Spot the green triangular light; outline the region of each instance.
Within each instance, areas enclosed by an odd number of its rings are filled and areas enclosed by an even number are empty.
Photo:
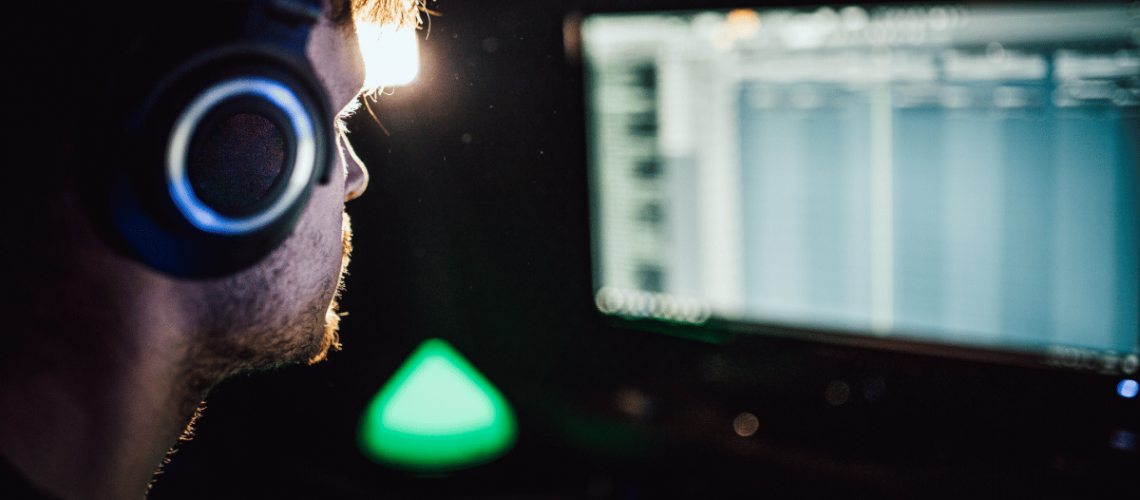
[[[506,399],[487,379],[446,341],[439,339],[428,339],[419,346],[381,389],[367,407],[361,419],[358,436],[358,446],[365,455],[375,461],[396,468],[424,472],[444,471],[465,468],[494,460],[509,451],[517,438],[517,426],[514,413]]]

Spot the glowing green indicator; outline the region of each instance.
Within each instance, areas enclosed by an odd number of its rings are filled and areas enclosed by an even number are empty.
[[[372,460],[396,468],[425,472],[444,471],[464,468],[491,461],[509,451],[517,438],[517,425],[513,410],[499,391],[445,340],[429,339],[419,346],[381,389],[365,410],[360,423],[358,445],[362,452]]]

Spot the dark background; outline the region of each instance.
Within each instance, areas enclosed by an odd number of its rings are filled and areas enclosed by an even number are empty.
[[[420,77],[371,104],[390,136],[384,136],[365,110],[353,122],[355,141],[372,174],[367,193],[347,206],[355,229],[355,251],[342,304],[342,350],[323,363],[241,376],[221,384],[211,394],[193,440],[182,444],[154,485],[150,499],[215,498],[658,498],[793,497],[1076,498],[1101,493],[1127,497],[1138,490],[1139,453],[1114,450],[1108,444],[1119,428],[1138,432],[1138,401],[1117,397],[1114,377],[996,365],[759,336],[726,337],[718,344],[606,325],[592,308],[581,72],[564,56],[562,20],[570,10],[694,7],[700,2],[488,0],[448,0],[428,5],[441,13],[422,34]],[[355,449],[356,424],[365,405],[414,347],[431,336],[447,339],[504,392],[518,413],[521,432],[516,448],[496,462],[440,477],[422,477],[372,464]],[[831,380],[845,380],[853,390],[848,403],[832,407],[823,396]],[[757,415],[760,431],[747,439],[733,433],[732,419],[743,411]],[[867,387],[886,388],[875,398]]]

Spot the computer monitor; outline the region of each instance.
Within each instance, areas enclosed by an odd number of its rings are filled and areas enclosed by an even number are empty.
[[[598,310],[622,324],[668,330],[770,334],[1019,365],[1046,366],[1132,377],[1140,367],[1140,208],[1137,189],[1140,148],[1140,8],[1136,4],[971,4],[802,7],[590,14],[579,18],[586,89],[595,302]]]

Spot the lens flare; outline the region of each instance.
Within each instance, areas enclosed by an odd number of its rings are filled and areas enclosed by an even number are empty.
[[[414,28],[407,27],[401,28],[390,25],[358,24],[356,28],[366,73],[364,89],[370,91],[389,86],[404,85],[413,81],[419,72],[418,42]]]

